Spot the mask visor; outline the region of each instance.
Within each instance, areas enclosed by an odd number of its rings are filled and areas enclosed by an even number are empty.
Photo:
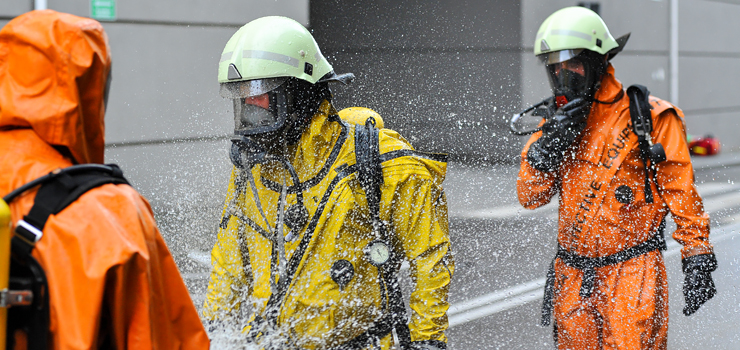
[[[275,108],[266,109],[253,104],[247,103],[248,98],[237,98],[233,99],[235,123],[235,134],[240,135],[248,135],[267,132],[275,130],[282,126],[283,122],[277,117],[277,113],[270,110]]]
[[[590,91],[590,87],[589,80],[587,76],[588,72],[588,68],[584,61],[579,58],[575,58],[559,63],[548,64],[546,68],[552,91],[556,97],[560,96],[564,96],[567,101],[571,100],[577,97],[584,97],[588,95]]]
[[[576,56],[581,53],[584,49],[570,49],[568,50],[564,50],[542,54],[537,56],[541,63],[547,65],[563,62],[572,58]]]
[[[288,77],[279,77],[275,78],[258,79],[244,81],[221,83],[220,86],[220,95],[225,98],[236,99],[240,98],[257,96],[266,93],[275,89],[288,80]]]

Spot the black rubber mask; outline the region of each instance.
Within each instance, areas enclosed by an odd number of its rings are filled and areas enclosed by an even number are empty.
[[[567,69],[559,69],[559,72],[556,72],[556,64],[547,66],[548,75],[552,91],[555,96],[564,96],[568,102],[576,98],[581,97],[586,98],[591,90],[591,87],[586,76]]]
[[[559,106],[564,104],[577,98],[583,98],[588,101],[592,101],[597,90],[600,81],[605,69],[605,63],[602,56],[587,50],[583,50],[575,56],[563,61],[558,61],[552,57],[541,57],[546,63],[547,73],[551,88],[555,96]],[[560,55],[560,57],[569,57],[566,55]]]

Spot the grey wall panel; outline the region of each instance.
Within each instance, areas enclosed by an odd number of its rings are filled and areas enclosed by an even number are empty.
[[[682,0],[679,6],[679,48],[682,54],[685,52],[700,53],[704,55],[715,55],[719,53],[740,53],[740,47],[737,35],[739,27],[738,22],[740,15],[740,2],[697,0]]]
[[[501,152],[506,153],[506,142],[499,138],[510,136],[501,129],[510,111],[518,107],[520,91],[518,85],[519,53],[470,52],[466,53],[409,53],[377,52],[370,55],[358,55],[354,53],[341,53],[333,55],[330,59],[338,72],[351,71],[358,75],[354,84],[345,87],[333,85],[337,107],[364,106],[374,109],[382,115],[388,127],[398,130],[420,150],[451,153],[456,156],[468,155],[478,158],[504,155],[491,155],[491,147],[502,147]]]
[[[106,142],[141,141],[228,134],[233,128],[233,119],[229,102],[218,95],[217,64],[223,47],[236,28],[206,27],[191,26],[184,27],[153,25],[139,25],[116,23],[104,23],[112,48],[113,78],[107,115]]]
[[[740,91],[737,80],[740,75],[740,59],[728,57],[682,57],[679,62],[680,70],[679,80],[680,84],[680,106],[686,110],[701,110],[723,108],[736,108],[740,111],[740,102],[738,98]]]
[[[266,1],[250,0],[246,1],[234,0],[159,0],[155,1],[145,0],[117,0],[117,16],[119,20],[183,22],[188,23],[216,23],[236,25],[242,25],[253,19],[269,15],[280,15],[290,17],[305,25],[309,25],[308,20],[309,0],[278,0]],[[90,16],[90,0],[48,0],[48,8],[84,16]]]
[[[694,113],[690,111],[685,115],[685,120],[687,128],[687,133],[694,136],[712,135],[718,138],[721,144],[722,152],[740,152],[740,138],[737,137],[739,128],[738,121],[740,118],[740,109],[727,111],[720,111],[710,114]]]
[[[625,50],[636,51],[667,51],[669,46],[669,21],[669,1],[665,0],[660,1],[650,0],[613,0],[609,1],[597,1],[601,6],[600,14],[613,36],[618,37],[629,32],[633,33]],[[571,0],[555,0],[551,1],[531,0],[522,0],[522,46],[531,50],[537,30],[543,21],[552,13],[562,8],[576,5],[579,1]]]
[[[419,149],[451,153],[456,158],[510,159],[515,152],[504,126],[509,112],[519,107],[520,42],[519,31],[519,2],[497,1],[416,1],[398,2],[389,0],[346,2],[334,0],[316,0],[311,2],[311,19],[315,37],[337,72],[351,71],[358,75],[355,86],[336,88],[337,104],[341,106],[360,105],[376,109],[386,120],[388,126],[398,130]]]
[[[552,95],[549,84],[544,65],[540,63],[538,59],[530,52],[521,52],[522,72],[521,84],[522,94],[522,107],[528,107],[535,103],[540,102],[542,99]]]
[[[32,10],[33,6],[33,0],[2,0],[0,3],[0,17],[13,17],[21,14],[28,11]],[[5,23],[0,23],[1,24]]]
[[[633,84],[641,84],[647,86],[652,95],[668,100],[670,98],[669,93],[669,83],[667,77],[669,69],[667,56],[635,55],[628,53],[618,55],[613,59],[612,63],[615,68],[615,75],[623,84],[625,88]]]
[[[515,1],[492,1],[482,0],[460,1],[452,0],[430,1],[421,0],[405,1],[386,0],[368,1],[314,0],[311,4],[311,15],[312,27],[321,39],[320,43],[328,50],[333,51],[352,48],[370,48],[376,50],[392,48],[427,48],[433,52],[485,47],[516,48],[519,42],[519,4]]]

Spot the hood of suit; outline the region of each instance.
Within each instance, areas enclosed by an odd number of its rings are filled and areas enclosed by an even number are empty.
[[[4,26],[0,32],[0,130],[30,128],[44,141],[53,146],[62,146],[67,148],[76,163],[102,163],[104,159],[104,95],[111,65],[110,50],[107,37],[100,23],[94,20],[48,10],[33,11],[17,17]]]

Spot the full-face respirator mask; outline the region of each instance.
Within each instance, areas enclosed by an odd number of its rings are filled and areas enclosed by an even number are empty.
[[[596,92],[599,87],[601,78],[605,72],[607,64],[605,56],[599,54],[588,50],[579,49],[577,50],[565,50],[543,54],[538,56],[541,62],[545,65],[550,86],[554,96],[557,108],[577,98],[582,98],[588,101],[592,101]]]

